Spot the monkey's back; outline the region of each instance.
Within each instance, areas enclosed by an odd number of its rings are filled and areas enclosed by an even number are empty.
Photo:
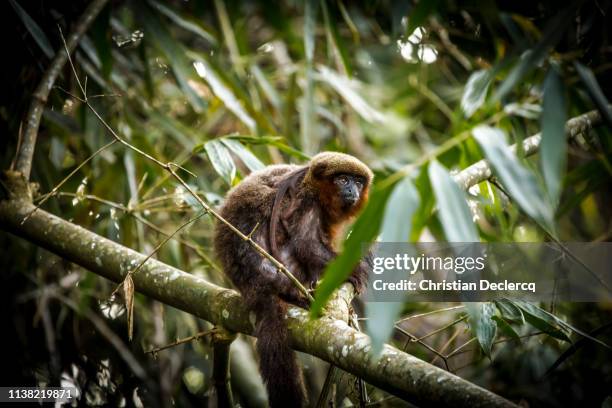
[[[272,165],[250,174],[236,186],[230,190],[220,210],[220,215],[247,236],[257,227],[252,239],[269,252],[268,234],[269,222],[277,190],[278,183],[284,179],[286,175],[301,167],[296,165]],[[215,250],[225,272],[237,287],[242,291],[244,286],[249,284],[250,272],[244,269],[246,259],[255,256],[260,257],[250,245],[242,239],[224,223],[217,222],[214,241],[215,245]]]

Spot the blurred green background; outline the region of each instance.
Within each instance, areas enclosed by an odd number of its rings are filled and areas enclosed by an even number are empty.
[[[370,165],[377,175],[371,201],[345,246],[352,250],[365,241],[466,240],[536,242],[547,241],[608,242],[612,237],[612,114],[608,102],[612,87],[609,19],[611,0],[574,2],[412,1],[150,1],[110,1],[73,54],[75,66],[96,110],[125,140],[160,160],[179,163],[198,177],[183,176],[206,201],[217,206],[227,191],[251,171],[273,163],[302,163],[320,150],[348,151]],[[134,341],[128,342],[123,299],[110,297],[115,285],[34,246],[0,232],[5,341],[2,383],[75,383],[81,388],[87,405],[197,406],[208,402],[211,391],[211,349],[208,339],[176,347],[152,357],[143,351],[207,329],[210,324],[137,294]],[[367,307],[368,327],[378,342],[389,340],[405,350],[528,407],[603,406],[612,389],[611,350],[584,335],[612,344],[612,304],[462,305],[408,302]],[[48,211],[146,254],[200,209],[197,203],[164,170],[117,143],[99,153],[42,206]],[[2,169],[9,168],[32,93],[55,52],[62,49],[58,26],[68,34],[88,2],[12,1],[2,3],[2,36],[6,43],[0,111]],[[31,175],[45,195],[69,172],[112,139],[92,113],[68,93],[81,96],[71,69],[66,65],[45,108]],[[215,261],[211,241],[214,220],[204,217],[161,248],[156,258],[222,285],[229,285]],[[232,379],[237,400],[245,407],[266,404],[250,337],[241,337],[232,347]],[[451,176],[486,156],[493,161],[496,178],[463,191],[448,186]],[[570,141],[563,133],[565,120],[592,110],[600,111],[603,125]],[[328,269],[318,300],[341,282],[359,251],[349,251]],[[302,354],[311,400],[315,401],[326,374],[326,363]],[[532,157],[499,155],[499,151],[540,131],[543,139],[540,153]],[[336,397],[339,406],[355,400],[355,379],[343,374]],[[403,402],[369,386],[372,406],[406,406]]]

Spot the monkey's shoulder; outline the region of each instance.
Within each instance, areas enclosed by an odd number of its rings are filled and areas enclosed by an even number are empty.
[[[250,184],[254,184],[260,186],[265,186],[273,188],[290,173],[300,168],[301,166],[290,164],[280,164],[276,165],[270,165],[260,170],[253,172],[243,180],[241,184],[249,185]]]
[[[281,165],[271,165],[250,174],[229,192],[224,203],[223,210],[226,214],[237,215],[236,212],[253,211],[268,216],[271,211],[272,206],[277,189],[277,185],[290,173],[300,168],[300,166],[283,164]]]

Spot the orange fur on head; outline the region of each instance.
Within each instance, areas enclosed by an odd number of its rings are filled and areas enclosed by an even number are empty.
[[[364,163],[352,156],[336,152],[322,152],[312,158],[308,166],[309,168],[303,182],[306,187],[316,193],[328,216],[327,231],[332,241],[336,239],[347,222],[363,208],[368,198],[369,187],[373,178],[373,173]],[[363,177],[365,181],[359,202],[355,205],[348,209],[343,209],[340,195],[337,186],[333,183],[333,178],[340,174],[356,175]]]

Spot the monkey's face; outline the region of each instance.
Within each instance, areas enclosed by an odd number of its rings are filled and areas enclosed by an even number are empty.
[[[340,203],[343,210],[350,210],[361,201],[363,191],[366,181],[364,177],[350,174],[338,174],[333,177],[332,181],[336,189]]]

